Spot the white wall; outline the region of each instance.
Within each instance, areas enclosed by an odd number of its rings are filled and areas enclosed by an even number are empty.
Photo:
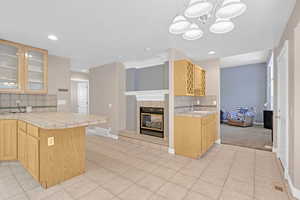
[[[57,96],[58,101],[62,101],[66,103],[63,105],[58,105],[58,111],[63,112],[69,112],[71,109],[71,100],[70,95],[71,93],[70,88],[71,90],[70,83],[70,71],[71,63],[69,58],[66,58],[57,56],[49,55],[48,60],[48,94],[56,94]],[[59,89],[66,89],[69,91],[64,92],[60,92]]]
[[[94,68],[90,69],[90,113],[100,115],[107,116],[109,121],[106,128],[111,128],[113,134],[118,134],[119,130],[125,129],[126,125],[125,117],[126,113],[126,104],[125,89],[126,85],[125,78],[125,68],[123,64],[119,63],[111,63]]]

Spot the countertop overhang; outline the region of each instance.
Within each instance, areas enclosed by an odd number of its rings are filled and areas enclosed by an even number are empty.
[[[27,113],[5,114],[0,114],[0,120],[10,119],[13,120],[21,120],[26,122],[43,129],[60,129],[80,127],[92,125],[95,125],[107,122],[107,118],[102,116],[90,115],[74,113],[62,112],[42,112],[38,113]]]
[[[218,113],[215,111],[208,111],[200,112],[188,111],[186,112],[177,112],[176,111],[175,116],[179,116],[192,117],[205,117],[210,115]]]

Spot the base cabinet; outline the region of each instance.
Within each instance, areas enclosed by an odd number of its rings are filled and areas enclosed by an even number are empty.
[[[197,158],[209,150],[209,149],[214,143],[217,139],[217,114],[213,114],[203,117],[179,116],[175,116],[174,123],[174,134],[175,154],[181,155],[193,158]]]
[[[16,160],[17,158],[17,120],[0,120],[0,160],[8,161],[11,160]]]

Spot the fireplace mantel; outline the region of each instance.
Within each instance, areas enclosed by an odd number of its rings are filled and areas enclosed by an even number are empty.
[[[164,101],[165,99],[165,95],[168,94],[169,94],[169,90],[146,90],[144,91],[131,91],[125,92],[125,95],[130,96],[136,96],[137,101]]]

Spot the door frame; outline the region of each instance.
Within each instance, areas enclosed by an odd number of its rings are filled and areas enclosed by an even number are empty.
[[[90,112],[90,107],[89,109],[90,105],[90,100],[89,96],[90,98],[89,89],[89,80],[79,80],[81,81],[77,81],[77,83],[87,83],[87,114],[91,113]],[[77,106],[79,107],[78,101],[78,99],[77,99],[77,104],[78,104]],[[78,91],[77,92],[77,97],[78,98],[78,93]],[[78,86],[77,85],[77,91],[78,90]]]
[[[281,149],[280,140],[280,135],[281,123],[278,114],[279,114],[280,102],[280,85],[283,81],[280,81],[280,76],[279,63],[283,56],[286,56],[286,61],[285,66],[286,64],[285,71],[285,80],[284,80],[287,86],[288,86],[289,68],[289,42],[290,41],[286,40],[277,58],[277,78],[278,82],[277,87],[277,109],[276,107],[277,114],[276,118],[277,128],[277,157],[280,158],[280,147]],[[286,94],[287,92],[286,99],[286,127],[285,133],[286,131],[286,143],[285,145],[287,149],[286,150],[286,166],[283,165],[285,178],[288,178],[289,164],[289,108],[288,104],[289,100],[289,87],[286,87]]]

